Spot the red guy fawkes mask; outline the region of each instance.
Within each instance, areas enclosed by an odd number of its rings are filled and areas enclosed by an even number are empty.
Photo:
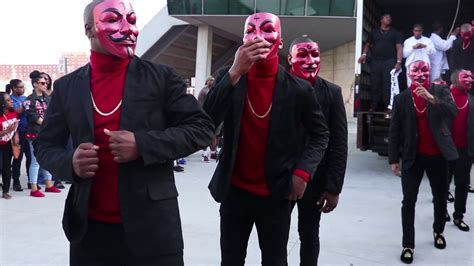
[[[245,22],[244,30],[243,43],[253,39],[260,38],[265,40],[271,44],[270,50],[266,56],[266,59],[271,59],[277,56],[281,43],[281,28],[280,21],[279,17],[273,14],[269,13],[255,13],[247,18]]]
[[[127,0],[105,0],[94,8],[93,12],[96,34],[99,41],[103,48],[111,54],[120,58],[129,58],[134,57],[137,38],[139,32],[136,23],[136,15],[129,1]]]
[[[469,42],[471,40],[473,32],[471,31],[462,31],[460,35],[464,42],[465,43]]]
[[[462,89],[466,90],[470,90],[472,87],[473,79],[472,72],[468,70],[463,70],[459,72],[458,77],[459,82],[462,87]]]
[[[412,82],[414,85],[418,85],[418,84],[426,88],[428,88],[429,84],[430,68],[428,63],[424,61],[416,61],[410,65],[409,70],[409,77]]]
[[[290,72],[295,75],[301,78],[309,81],[313,84],[315,82],[320,69],[320,51],[318,43],[314,42],[304,42],[295,44],[291,49],[290,60],[291,69]]]

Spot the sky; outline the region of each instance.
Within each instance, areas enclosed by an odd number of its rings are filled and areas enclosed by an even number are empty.
[[[92,0],[2,0],[2,7],[3,11],[0,20],[3,30],[2,38],[0,46],[0,64],[58,64],[61,52],[86,52],[90,51],[88,39],[84,34],[83,21],[83,8]],[[130,0],[137,14],[137,24],[140,29],[166,4],[166,0]]]

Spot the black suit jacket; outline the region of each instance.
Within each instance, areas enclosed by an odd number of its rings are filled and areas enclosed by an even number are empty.
[[[322,161],[317,170],[308,191],[311,190],[318,196],[325,191],[335,194],[340,194],[344,181],[347,162],[347,151],[348,153],[347,141],[348,137],[346,112],[342,95],[341,88],[337,85],[318,77],[314,87],[318,101],[321,106],[330,134],[329,142]]]
[[[471,44],[465,51],[463,48],[463,39],[459,37],[453,42],[453,45],[449,52],[449,66],[452,71],[463,69],[467,70],[474,71],[474,46]]]
[[[166,66],[153,64],[135,57],[131,61],[126,75],[120,124],[120,129],[134,132],[140,155],[139,159],[128,163],[120,164],[118,180],[119,184],[119,196],[122,219],[127,241],[132,251],[138,256],[152,256],[180,252],[183,247],[179,213],[176,199],[178,195],[172,167],[174,159],[184,157],[208,145],[213,137],[213,123],[203,111],[194,97],[186,94],[186,86],[174,70]],[[80,241],[87,229],[89,192],[93,179],[81,179],[73,173],[72,160],[73,152],[65,149],[69,137],[71,135],[74,149],[81,143],[94,141],[93,111],[90,93],[90,67],[87,65],[56,81],[54,85],[55,90],[41,130],[35,144],[35,151],[40,165],[57,176],[73,176],[74,180],[67,197],[64,211],[63,226],[66,236],[71,242]]]
[[[474,95],[468,94],[469,104],[468,123],[468,152],[470,156],[474,163]]]
[[[402,160],[402,168],[405,170],[412,166],[417,156],[418,138],[418,133],[416,113],[411,95],[410,89],[404,91],[395,97],[394,102],[389,132],[389,164],[400,163],[400,155]],[[451,133],[451,123],[457,112],[457,108],[451,96],[449,88],[445,86],[432,85],[428,91],[436,98],[437,104],[433,105],[427,101],[427,117],[430,130],[436,142],[444,157],[448,160],[456,160],[458,156],[457,150],[454,144]]]
[[[291,75],[280,65],[276,80],[270,121],[269,136],[266,155],[265,172],[272,196],[282,198],[287,197],[291,189],[291,178],[293,170],[297,168],[313,174],[322,158],[329,139],[329,134],[320,105],[317,101],[313,88],[308,82]],[[214,88],[210,91],[203,107],[217,126],[224,120],[224,144],[220,154],[219,163],[211,180],[209,187],[212,195],[216,201],[221,202],[225,199],[230,187],[232,173],[239,143],[240,128],[247,87],[247,79],[244,75],[235,87],[229,82],[228,67],[219,72]],[[301,136],[303,129],[310,136],[306,147],[301,147]]]

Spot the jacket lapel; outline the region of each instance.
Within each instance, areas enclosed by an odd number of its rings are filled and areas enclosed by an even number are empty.
[[[80,99],[83,106],[86,119],[93,136],[94,125],[93,124],[93,110],[91,96],[90,79],[90,64],[88,64],[80,71],[79,76],[78,85],[77,87],[78,99]]]
[[[412,98],[410,89],[407,89],[407,92],[405,97],[407,118],[409,122],[410,125],[413,125],[413,128],[415,132],[419,129],[417,129],[416,113],[417,111],[415,110],[413,98]]]
[[[137,58],[135,56],[130,62],[127,72],[124,86],[123,91],[122,106],[120,122],[120,129],[131,129],[132,124],[130,124],[133,120],[134,115],[133,110],[134,106],[133,105],[133,96],[137,94],[140,88],[141,77],[137,62]]]
[[[247,95],[247,79],[246,75],[241,78],[241,80],[236,87],[233,96],[233,107],[235,108],[233,111],[233,121],[234,129],[236,133],[235,136],[239,136],[240,130],[241,121],[244,107]],[[234,139],[235,144],[237,144],[238,138]]]
[[[269,144],[273,136],[273,132],[278,128],[279,121],[281,117],[281,113],[284,107],[284,101],[286,94],[288,90],[287,86],[287,82],[285,79],[285,75],[286,71],[280,65],[275,83],[274,93],[272,101],[272,107],[270,119],[269,136],[268,141],[269,139]]]

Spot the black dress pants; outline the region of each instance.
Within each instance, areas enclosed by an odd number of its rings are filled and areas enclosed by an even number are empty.
[[[82,240],[77,243],[70,243],[70,265],[73,266],[158,266],[180,266],[184,265],[182,251],[178,254],[158,255],[155,257],[138,257],[133,255],[128,248],[122,224],[111,224],[93,220],[89,220],[87,232]]]
[[[383,60],[371,59],[370,63],[371,91],[372,97],[371,108],[384,111],[390,103],[391,89],[391,78],[390,71],[394,68],[396,61],[395,57],[390,59]]]
[[[15,185],[20,184],[19,178],[20,178],[21,171],[20,171],[22,159],[23,159],[23,154],[25,155],[26,159],[26,175],[29,177],[28,173],[31,161],[30,153],[29,148],[29,144],[26,138],[26,133],[24,132],[19,132],[20,143],[21,149],[20,155],[17,159],[13,159],[12,168],[12,176],[14,184]]]
[[[4,193],[8,193],[10,188],[11,182],[11,163],[13,154],[12,151],[11,142],[7,142],[9,143],[0,146],[0,160],[2,164],[1,166],[2,182],[3,182],[2,191]]]
[[[468,189],[470,181],[470,174],[472,165],[471,158],[469,157],[467,148],[458,148],[459,160],[449,162],[449,173],[450,181],[454,176],[455,190],[455,198],[454,205],[455,211],[453,214],[453,219],[457,219],[462,220],[466,211],[466,206],[468,194]]]
[[[426,156],[418,154],[414,163],[408,170],[402,170],[402,175],[401,179],[403,194],[403,198],[401,211],[403,232],[403,238],[402,245],[406,248],[415,248],[415,230],[414,226],[415,216],[415,207],[420,186],[425,170],[428,177],[433,197],[434,211],[434,216],[433,231],[437,233],[443,233],[445,225],[445,215],[447,208],[446,198],[448,179],[448,163],[446,159],[440,155],[436,156]]]
[[[245,263],[246,253],[249,237],[254,224],[256,226],[262,258],[262,266],[287,266],[287,245],[289,234],[290,225],[291,207],[289,200],[258,196],[234,187],[232,187],[226,199],[221,205],[220,209],[221,221],[221,266],[243,266]]]

